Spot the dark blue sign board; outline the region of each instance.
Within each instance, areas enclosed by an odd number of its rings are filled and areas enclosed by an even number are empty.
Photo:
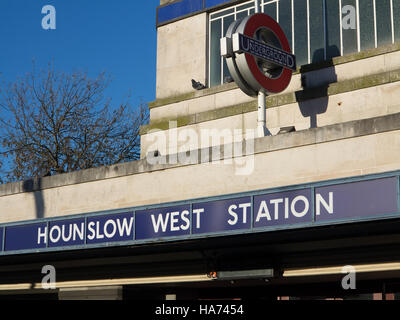
[[[316,221],[324,221],[346,219],[354,219],[382,215],[392,214],[398,212],[398,200],[396,194],[396,190],[398,190],[398,180],[395,176],[391,178],[380,179],[369,181],[352,183],[321,187],[315,189],[316,197],[316,202],[315,206],[316,210]]]
[[[47,223],[35,223],[37,224],[17,225],[13,226],[5,227],[5,251],[30,250],[46,248],[47,244]]]
[[[128,213],[116,214],[112,215],[96,216],[87,218],[86,229],[86,238],[87,244],[104,243],[124,241],[128,241],[134,239],[134,215],[132,211]]]
[[[173,207],[161,208],[138,211],[136,211],[136,239],[141,240],[146,239],[188,235],[190,234],[190,206],[187,205]]]
[[[313,218],[312,213],[311,199],[312,197],[310,189],[302,189],[298,190],[254,196],[254,228],[299,224],[304,223],[311,223]]]
[[[48,247],[55,247],[72,246],[81,245],[85,244],[85,218],[80,218],[78,219],[72,219],[57,221],[53,221],[49,222],[48,243],[49,241]]]
[[[125,212],[102,214],[88,214],[75,217],[44,219],[32,222],[6,224],[0,227],[0,255],[36,252],[79,249],[152,242],[173,241],[206,237],[263,232],[280,229],[301,228],[338,223],[344,223],[387,218],[400,218],[399,179],[400,172],[382,177],[351,179],[271,190],[257,191],[211,199],[186,201],[172,205],[161,205],[148,208],[133,208]]]
[[[214,7],[226,3],[232,0],[178,0],[163,6],[159,6],[157,10],[157,25],[183,17],[187,15],[193,14],[200,11]]]
[[[221,200],[203,203],[197,203],[193,205],[192,230],[193,234],[203,234],[217,232],[221,232],[245,229],[249,229],[251,226],[251,208],[252,206],[251,197],[246,197],[242,198]]]

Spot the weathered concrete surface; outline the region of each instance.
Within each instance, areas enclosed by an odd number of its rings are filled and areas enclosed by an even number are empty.
[[[400,81],[356,90],[319,98],[283,104],[276,107],[268,107],[266,114],[267,127],[272,134],[277,134],[282,127],[294,126],[297,131],[316,127],[320,127],[345,122],[376,117],[400,112],[400,103],[398,99],[400,92]],[[149,152],[153,150],[154,142],[163,136],[168,137],[174,134],[184,137],[193,131],[199,138],[204,130],[216,130],[222,132],[228,130],[239,139],[243,138],[246,130],[251,129],[255,130],[257,126],[257,103],[255,101],[247,104],[233,106],[229,108],[224,108],[178,118],[176,123],[177,129],[169,129],[172,124],[168,121],[151,124],[148,133],[142,132],[141,138],[142,158]],[[191,146],[189,142],[181,138],[178,147],[193,148],[197,148],[196,144]],[[224,142],[215,141],[211,145],[202,140],[202,146],[217,145]],[[168,149],[159,150],[164,154],[174,152]],[[235,133],[239,128],[242,133]],[[273,103],[280,104],[279,100]],[[295,99],[297,97],[289,97]]]
[[[220,156],[227,161],[213,161],[205,160],[200,164],[163,164],[151,165],[145,160],[109,167],[89,170],[51,177],[42,178],[40,183],[33,184],[30,192],[23,192],[24,182],[0,186],[0,194],[1,222],[8,222],[34,219],[38,217],[38,211],[42,217],[50,217],[117,209],[240,192],[373,173],[385,172],[400,169],[400,113],[382,117],[351,122],[282,135],[256,139],[253,154],[233,159]],[[213,149],[208,149],[207,153],[212,153]],[[240,174],[247,170],[247,174]],[[41,207],[37,203],[39,198]]]
[[[193,91],[191,79],[205,83],[206,81],[206,75],[207,29],[207,13],[196,15],[158,28],[157,53],[157,74],[156,95],[157,99],[182,94],[188,92]]]
[[[179,113],[171,105],[167,105],[161,108],[151,108],[150,111],[153,115],[160,111],[161,118],[156,117],[151,119],[150,124],[142,127],[141,134],[145,134],[150,129],[157,128],[162,130],[166,129],[156,126],[171,120],[179,121],[184,118],[190,119],[187,124],[192,124],[207,121],[203,118],[213,120],[241,113],[253,111],[257,109],[257,100],[252,98],[242,99],[236,96],[236,90],[233,90],[213,95],[206,95],[197,99],[190,99],[179,102]],[[358,90],[380,86],[400,81],[400,69],[390,71],[332,83],[327,86],[322,86],[304,89],[295,92],[283,93],[266,97],[266,108],[284,106],[294,103],[305,104],[314,99],[324,98],[328,99],[332,96],[344,93],[354,92],[359,93]],[[247,105],[253,107],[243,111]],[[393,101],[393,97],[388,97],[386,101],[389,99]],[[204,119],[199,122],[199,117]]]

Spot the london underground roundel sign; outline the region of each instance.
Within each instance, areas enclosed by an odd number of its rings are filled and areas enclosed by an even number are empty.
[[[234,21],[227,30],[226,37],[221,39],[221,55],[226,58],[227,65],[231,75],[234,80],[245,93],[251,96],[257,96],[260,90],[268,94],[282,92],[289,85],[292,76],[292,72],[296,70],[296,57],[292,55],[289,43],[283,31],[277,22],[269,16],[261,13],[257,13],[240,20]]]

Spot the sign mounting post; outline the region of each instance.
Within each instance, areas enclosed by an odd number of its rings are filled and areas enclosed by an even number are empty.
[[[258,115],[257,136],[259,137],[263,137],[271,134],[269,132],[267,129],[266,124],[266,95],[264,91],[265,90],[260,89],[258,93]],[[261,13],[261,5],[260,0],[255,0],[255,13]]]
[[[248,95],[254,97],[258,97],[258,122],[257,129],[259,138],[270,134],[266,126],[266,95],[282,92],[289,84],[291,80],[292,74],[296,69],[296,57],[292,55],[289,43],[283,31],[277,22],[268,15],[261,13],[260,0],[255,0],[255,14],[233,22],[229,27],[225,37],[220,40],[221,44],[221,55],[226,58],[227,66],[232,77],[242,91]]]

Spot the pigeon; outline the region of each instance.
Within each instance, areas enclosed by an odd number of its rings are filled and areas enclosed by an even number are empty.
[[[224,79],[224,83],[230,83],[234,82],[234,79],[230,76],[226,76]]]
[[[199,82],[193,79],[191,80],[192,82],[192,87],[197,90],[201,90],[206,88],[206,86]]]

